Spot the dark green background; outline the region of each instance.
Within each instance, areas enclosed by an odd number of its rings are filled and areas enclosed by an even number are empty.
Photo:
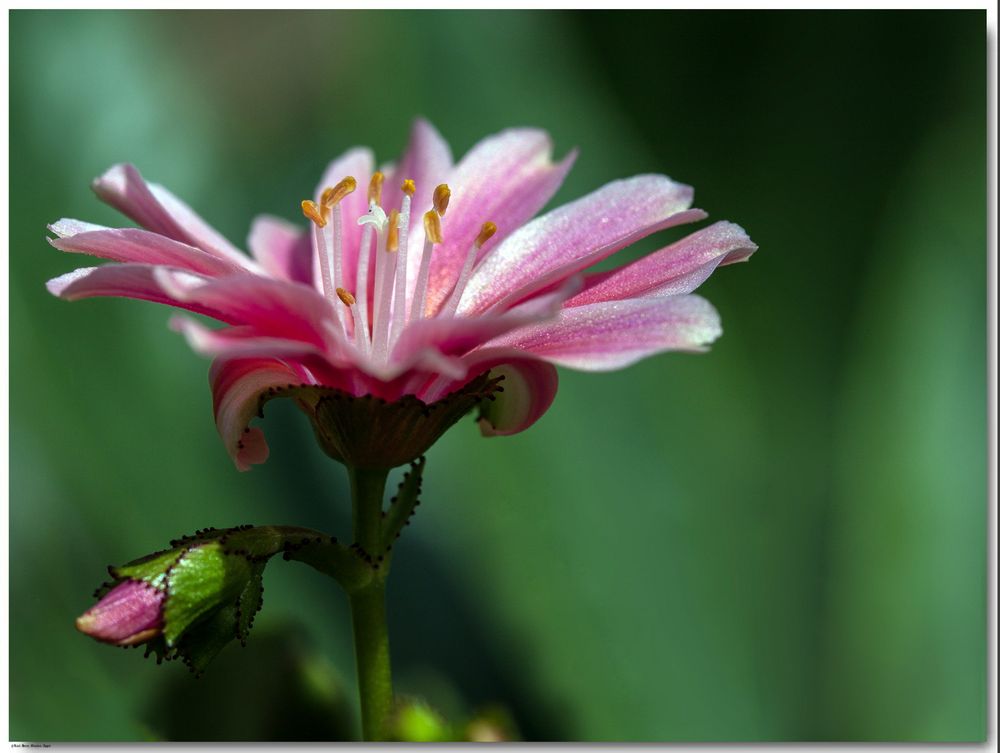
[[[269,410],[271,460],[247,474],[236,473],[214,431],[204,361],[166,328],[167,309],[131,301],[61,302],[46,294],[44,281],[76,265],[44,244],[45,224],[61,216],[127,224],[92,196],[87,183],[114,162],[128,161],[174,190],[238,244],[259,211],[294,217],[329,159],[354,144],[370,144],[382,160],[399,154],[414,115],[430,117],[459,156],[482,136],[512,125],[538,125],[552,132],[559,156],[578,145],[581,158],[554,203],[578,197],[617,177],[660,171],[697,187],[696,205],[745,226],[762,249],[748,264],[721,269],[702,289],[722,313],[726,333],[707,356],[667,354],[614,374],[561,373],[559,398],[540,424],[516,438],[482,440],[471,420],[454,428],[429,454],[424,503],[399,547],[390,589],[391,631],[399,686],[455,718],[493,701],[509,708],[529,738],[619,740],[981,739],[985,733],[986,363],[985,12],[583,13],[413,12],[212,14],[13,12],[10,25],[11,197],[11,736],[22,741],[331,737],[352,714],[353,672],[346,605],[333,585],[297,563],[274,562],[267,575],[265,605],[248,648],[228,647],[206,679],[86,640],[72,629],[108,563],[130,560],[200,526],[276,522],[347,531],[345,473],[315,449],[307,423],[289,403]]]

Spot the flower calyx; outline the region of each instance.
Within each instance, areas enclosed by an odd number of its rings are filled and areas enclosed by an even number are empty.
[[[503,391],[502,382],[505,377],[486,372],[471,380],[463,387],[432,403],[425,403],[411,394],[392,401],[371,395],[357,396],[336,388],[305,384],[270,388],[259,397],[258,416],[263,417],[263,407],[269,400],[281,397],[293,398],[301,410],[309,417],[319,444],[327,455],[349,467],[386,470],[410,463],[422,455],[453,425],[477,406],[482,410]]]

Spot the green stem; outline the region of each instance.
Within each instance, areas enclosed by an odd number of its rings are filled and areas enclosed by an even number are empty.
[[[386,623],[384,582],[379,580],[364,588],[351,594],[350,599],[354,634],[363,736],[366,741],[384,740],[386,727],[393,700],[388,636]]]
[[[354,637],[363,737],[367,741],[385,740],[387,722],[393,701],[389,647],[385,605],[385,578],[379,573],[366,585],[349,593]],[[350,468],[349,472],[352,492],[354,537],[356,543],[372,557],[381,555],[382,507],[387,471]]]

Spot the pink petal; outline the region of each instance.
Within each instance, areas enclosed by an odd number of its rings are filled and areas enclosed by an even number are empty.
[[[599,302],[562,310],[556,322],[536,325],[500,338],[489,344],[523,350],[557,364],[587,371],[602,371],[622,368],[652,354],[675,350],[701,352],[722,333],[719,315],[709,302],[697,295],[686,295]]]
[[[269,451],[262,430],[248,425],[259,412],[261,398],[271,390],[306,384],[316,384],[349,391],[353,388],[352,374],[333,368],[321,361],[309,362],[287,359],[279,360],[268,358],[217,358],[212,364],[209,374],[217,429],[224,445],[240,471],[248,471],[251,465],[260,463],[267,459]]]
[[[346,279],[335,284],[354,292],[357,270],[357,261],[362,229],[357,223],[357,219],[368,211],[367,192],[369,183],[374,170],[374,157],[370,149],[359,147],[355,147],[330,163],[317,186],[314,199],[318,202],[322,193],[325,188],[334,186],[347,176],[353,176],[357,182],[357,189],[342,200],[344,257],[343,266],[343,275]],[[319,280],[318,257],[313,249],[313,280]]]
[[[269,451],[262,432],[248,425],[258,411],[260,397],[269,389],[310,381],[301,370],[283,362],[271,359],[241,359],[233,360],[219,359],[214,362],[210,371],[210,378],[217,429],[224,445],[240,471],[248,471],[252,464],[263,462],[267,458]]]
[[[253,326],[257,335],[302,341],[320,348],[329,346],[335,352],[343,343],[343,332],[332,321],[333,310],[328,301],[314,289],[302,284],[253,275],[243,275],[212,279],[200,278],[190,275],[179,275],[170,270],[162,269],[157,275],[160,285],[177,300],[198,305],[224,313],[226,322]]]
[[[496,399],[481,406],[482,416],[480,423],[481,432],[486,436],[508,435],[520,432],[532,425],[548,410],[554,400],[558,385],[558,376],[555,368],[550,364],[519,351],[505,348],[488,348],[475,351],[462,359],[471,377],[489,371],[494,376],[502,375],[506,378],[501,384],[503,391],[495,395]],[[463,385],[456,383],[448,384],[438,381],[418,396],[429,403],[437,400]]]
[[[417,187],[411,202],[411,219],[409,230],[407,265],[408,292],[412,293],[419,270],[420,255],[419,251],[423,248],[424,236],[422,221],[423,213],[431,208],[434,189],[439,185],[448,181],[453,162],[450,147],[433,126],[421,117],[414,121],[407,148],[398,164],[386,169],[382,206],[387,211],[401,208],[402,196],[401,186],[404,179],[412,179]]]
[[[252,465],[265,463],[269,456],[269,448],[262,430],[258,427],[250,427],[242,436],[237,445],[235,461],[239,470],[249,470]]]
[[[123,646],[134,645],[150,639],[160,632],[162,621],[161,607],[166,593],[144,581],[126,580],[117,585],[101,598],[99,602],[76,620],[76,629],[98,640]]]
[[[574,151],[558,164],[551,162],[552,143],[544,131],[529,129],[510,129],[485,139],[472,148],[454,169],[449,180],[452,196],[448,211],[442,223],[444,242],[434,250],[428,294],[428,310],[436,311],[452,289],[465,258],[484,222],[493,221],[499,229],[486,248],[492,248],[539,211],[558,189],[576,156]]]
[[[690,293],[706,280],[718,266],[747,260],[757,247],[740,226],[729,222],[718,222],[664,248],[617,270],[590,275],[586,279],[584,291],[566,302],[567,308],[605,300],[616,300],[652,295],[678,295]]]
[[[707,216],[700,210],[687,210],[693,197],[693,189],[661,175],[644,175],[610,183],[583,198],[554,210],[519,229],[484,259],[475,270],[463,296],[459,313],[479,313],[491,307],[509,305],[569,275],[593,265],[628,245],[654,232]]]
[[[282,279],[303,283],[311,286],[313,278],[312,247],[309,234],[300,227],[279,218],[267,215],[260,215],[253,220],[248,240],[248,248],[263,270],[272,276]]]
[[[532,426],[548,409],[554,400],[558,386],[558,373],[552,365],[541,361],[519,359],[491,369],[491,375],[504,375],[503,385],[504,392],[497,396],[497,400],[484,406],[479,421],[479,426],[483,436],[503,436],[515,434]]]
[[[73,220],[61,219],[48,228],[60,237],[48,240],[52,246],[65,252],[84,253],[115,261],[174,266],[210,276],[246,272],[244,267],[191,246],[152,232],[134,228],[112,229]]]
[[[432,196],[436,186],[446,181],[453,162],[450,147],[433,126],[423,118],[417,118],[413,124],[408,145],[401,160],[386,176],[382,205],[387,213],[394,208],[399,210],[403,194],[400,188],[404,179],[411,179],[415,182],[416,190],[411,203],[413,216],[417,219],[432,206]]]
[[[92,187],[100,198],[148,230],[196,247],[208,253],[225,259],[244,267],[251,267],[249,259],[183,202],[162,186],[146,183],[137,169],[128,163],[114,166],[93,182]]]
[[[47,288],[54,295],[71,301],[94,297],[124,297],[150,301],[185,309],[193,312],[210,316],[224,322],[234,323],[226,314],[194,301],[181,301],[161,285],[163,271],[166,267],[144,264],[111,264],[98,267],[81,268],[47,281]],[[173,269],[177,275],[191,274],[179,269]]]
[[[553,318],[566,300],[579,290],[582,283],[578,278],[570,281],[559,289],[531,300],[506,312],[469,317],[450,317],[440,316],[411,323],[403,331],[392,353],[392,361],[404,361],[423,348],[432,348],[446,355],[458,355],[466,353],[482,344],[507,332],[531,324]]]
[[[170,324],[171,328],[183,334],[191,348],[199,354],[210,356],[222,356],[228,358],[301,358],[311,355],[322,355],[322,350],[309,343],[276,337],[260,336],[253,327],[229,327],[221,329],[211,329],[189,318],[177,316],[171,319]]]

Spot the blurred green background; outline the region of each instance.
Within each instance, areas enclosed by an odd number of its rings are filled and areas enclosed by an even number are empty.
[[[11,610],[10,735],[19,740],[320,739],[353,734],[353,665],[346,603],[332,583],[300,564],[275,561],[267,573],[265,606],[247,649],[228,647],[204,679],[83,638],[72,627],[110,563],[128,561],[198,527],[273,522],[347,532],[346,475],[315,448],[306,420],[282,400],[269,407],[270,462],[237,474],[214,431],[206,382],[207,364],[166,328],[166,308],[112,299],[69,304],[48,296],[43,283],[78,262],[47,247],[45,224],[63,216],[127,225],[89,192],[88,182],[114,162],[129,161],[182,197],[240,245],[255,214],[268,211],[294,219],[328,160],[356,143],[371,145],[382,160],[397,156],[418,113],[437,124],[458,157],[482,136],[516,124],[549,129],[561,154],[578,145],[582,156],[553,204],[578,197],[617,177],[659,171],[697,187],[696,206],[745,226],[762,249],[748,264],[721,269],[702,289],[722,313],[726,334],[706,356],[663,355],[611,375],[562,372],[559,398],[538,426],[514,438],[482,440],[471,420],[460,423],[430,452],[423,505],[400,544],[390,588],[390,625],[398,686],[456,720],[492,703],[508,709],[525,738],[599,740],[979,740],[985,735],[986,285],[985,12],[590,12],[305,12],[291,13],[15,12],[10,16]]]

